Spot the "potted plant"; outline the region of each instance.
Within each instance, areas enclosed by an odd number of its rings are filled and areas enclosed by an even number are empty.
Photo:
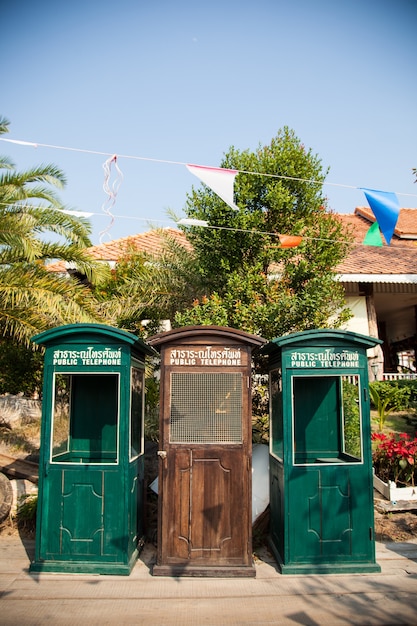
[[[378,432],[371,435],[374,442],[373,456],[374,478],[374,487],[388,499],[392,501],[407,500],[417,500],[417,439],[405,433],[398,434],[392,433],[388,435]]]

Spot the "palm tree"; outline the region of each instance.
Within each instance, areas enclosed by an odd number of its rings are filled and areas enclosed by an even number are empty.
[[[101,309],[112,324],[134,333],[140,334],[144,332],[142,321],[147,319],[146,334],[157,332],[162,320],[173,319],[177,310],[190,305],[196,297],[200,297],[204,292],[196,267],[194,255],[191,250],[162,229],[157,229],[161,242],[161,248],[153,253],[145,253],[134,248],[128,249],[118,262],[108,282],[98,290],[98,297],[101,301]]]
[[[99,321],[96,301],[88,285],[52,273],[47,270],[47,261],[61,259],[72,263],[93,282],[103,274],[103,266],[93,263],[84,250],[91,245],[89,237],[91,228],[86,220],[65,213],[53,187],[62,188],[66,182],[63,173],[54,165],[42,165],[23,172],[17,172],[14,165],[7,157],[0,157],[0,334],[26,344],[33,335],[54,326],[67,323]],[[0,117],[0,135],[8,131],[9,121]],[[46,239],[53,233],[53,241]]]

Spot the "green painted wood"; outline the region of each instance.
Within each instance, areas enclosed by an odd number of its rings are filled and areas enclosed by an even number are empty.
[[[91,455],[100,458],[107,455],[117,461],[118,408],[118,401],[119,395],[117,375],[108,375],[93,374],[86,376],[80,375],[74,376],[71,391],[71,415],[70,452],[87,460]]]
[[[143,406],[145,355],[154,352],[133,335],[104,325],[78,324],[50,330],[36,337],[36,341],[46,346],[42,417],[37,528],[35,556],[30,571],[95,573],[128,575],[133,566],[142,542],[143,530],[144,459],[143,452]]]
[[[368,367],[366,350],[380,342],[373,338],[342,331],[324,330],[313,330],[276,339],[263,349],[269,355],[271,387],[270,498],[271,519],[270,540],[271,548],[283,574],[369,572],[380,571],[375,559],[371,444],[370,446],[370,413],[368,387]],[[345,401],[349,391],[349,385],[353,385],[358,398],[349,409]]]

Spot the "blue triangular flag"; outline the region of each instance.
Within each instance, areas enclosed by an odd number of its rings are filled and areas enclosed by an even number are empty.
[[[397,223],[400,211],[399,203],[395,193],[375,190],[366,189],[362,188],[388,245],[389,245],[394,232],[395,227]]]

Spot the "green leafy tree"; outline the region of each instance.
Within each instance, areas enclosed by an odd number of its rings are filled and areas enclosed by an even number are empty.
[[[76,280],[71,280],[48,271],[46,265],[48,261],[60,259],[73,263],[79,271],[91,281],[98,280],[105,270],[93,262],[86,253],[86,249],[90,244],[90,226],[88,221],[65,214],[54,188],[61,189],[66,180],[61,171],[52,165],[42,165],[20,173],[8,158],[0,157],[0,335],[14,339],[20,343],[28,344],[31,336],[56,325],[75,322],[97,321],[99,317],[95,300],[88,286]],[[4,118],[0,118],[0,134],[8,131],[9,122]]]
[[[40,394],[42,389],[43,356],[39,351],[35,351],[30,347],[18,343],[10,338],[2,337],[0,340],[0,395],[8,393],[16,395],[22,393],[27,397],[31,397],[36,393]]]
[[[188,197],[185,212],[188,217],[208,221],[209,228],[195,226],[187,227],[188,237],[194,248],[199,272],[206,287],[206,297],[196,299],[186,310],[178,311],[175,319],[176,325],[220,323],[272,338],[288,332],[328,326],[337,326],[351,315],[344,307],[344,289],[335,279],[335,267],[348,254],[349,238],[340,221],[326,207],[326,201],[322,193],[322,184],[327,173],[322,167],[320,159],[304,146],[291,129],[284,127],[266,147],[259,146],[256,152],[240,151],[232,147],[222,160],[221,167],[240,170],[235,182],[235,201],[240,211],[234,211],[208,188],[194,189]],[[288,249],[280,245],[279,235],[302,236],[301,245]]]

